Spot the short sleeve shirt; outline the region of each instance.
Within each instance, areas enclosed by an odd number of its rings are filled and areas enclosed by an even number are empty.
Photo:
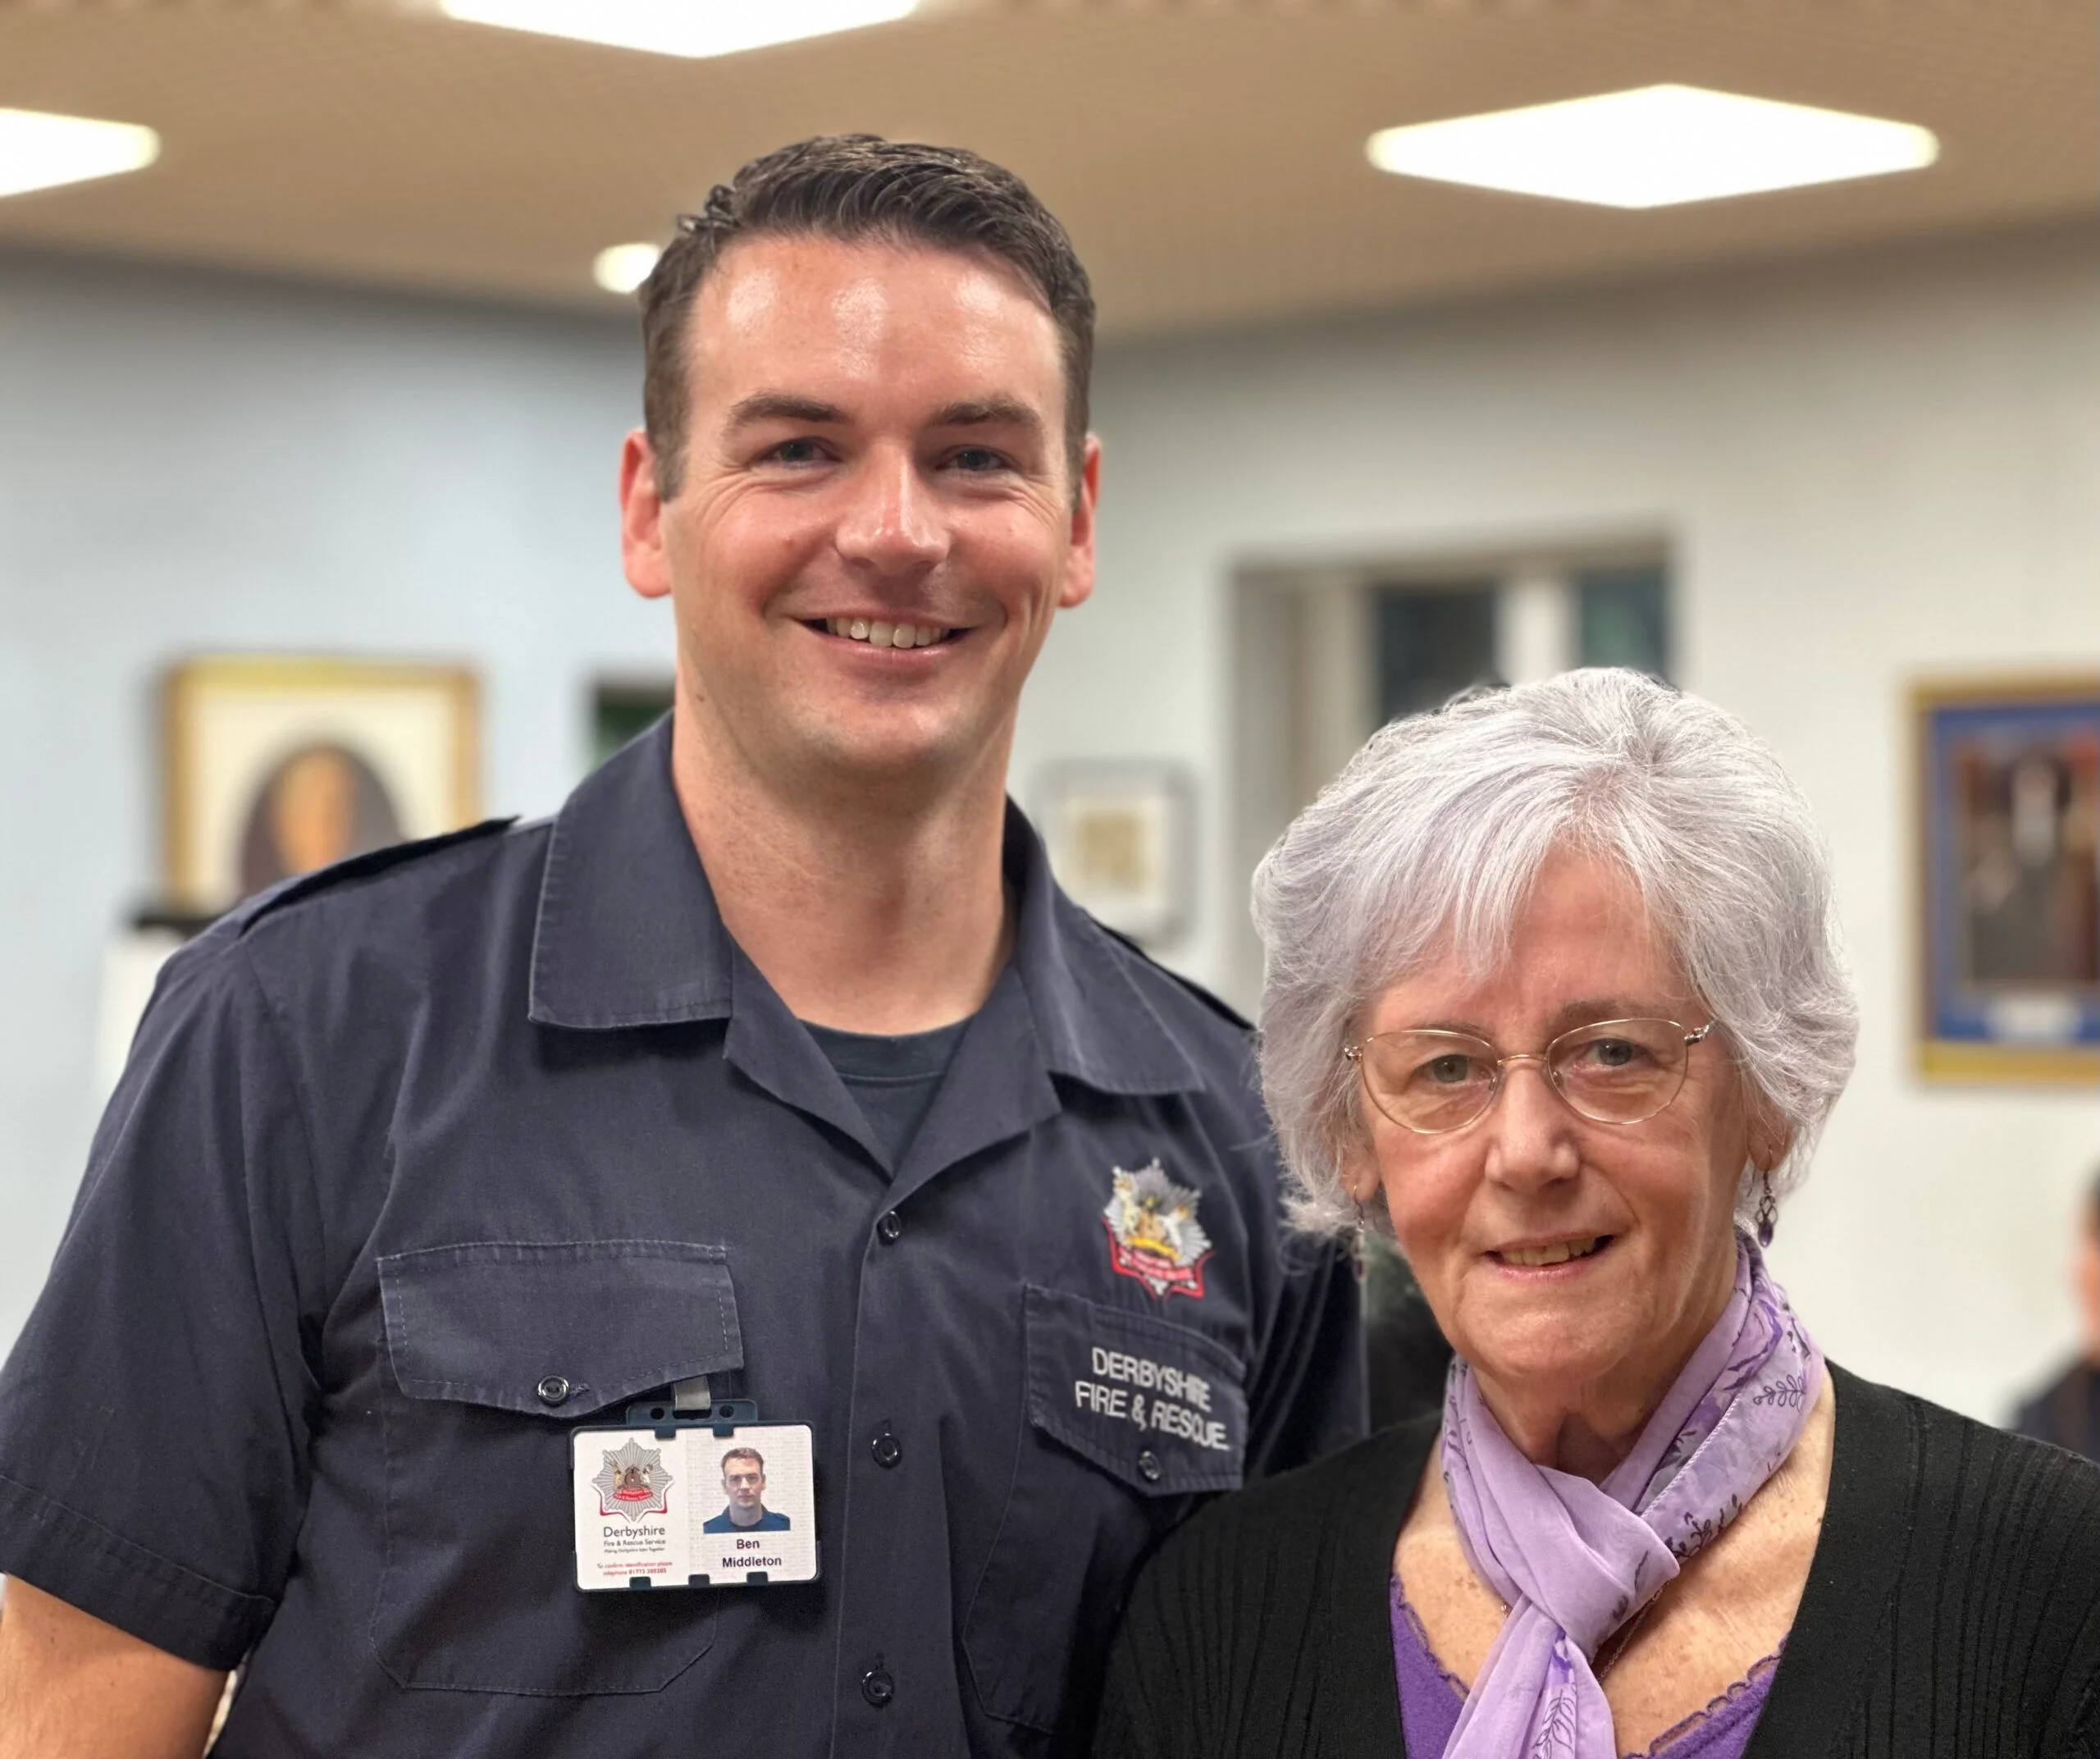
[[[1201,1499],[1348,1441],[1363,1423],[1356,1291],[1345,1260],[1286,1236],[1244,1025],[1101,930],[1057,892],[1034,834],[1010,813],[1007,867],[1019,899],[1016,948],[896,1165],[828,1061],[727,933],[677,806],[661,726],[590,777],[551,822],[495,826],[345,864],[246,904],[170,962],[101,1128],[48,1283],[0,1379],[0,1567],[181,1657],[244,1674],[217,1754],[496,1755],[707,1751],[710,1754],[1035,1754],[1074,1750],[1090,1720],[1107,1638],[1134,1565]],[[782,1585],[586,1594],[573,1585],[568,1433],[692,1377],[813,1434],[819,1579]]]

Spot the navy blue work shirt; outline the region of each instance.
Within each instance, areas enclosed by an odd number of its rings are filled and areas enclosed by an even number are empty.
[[[1359,1432],[1363,1400],[1354,1280],[1334,1252],[1287,1242],[1244,1026],[1102,930],[1056,890],[1039,842],[1015,813],[1007,851],[1019,913],[1016,947],[901,1163],[893,1166],[833,1067],[726,931],[678,807],[662,726],[587,779],[552,822],[495,827],[346,863],[246,904],[170,961],[104,1121],[48,1286],[0,1380],[0,1568],[181,1657],[245,1672],[217,1754],[395,1756],[1041,1754],[1082,1742],[1113,1622],[1134,1567],[1201,1496],[1320,1455]],[[813,1433],[821,1579],[793,1585],[585,1594],[574,1586],[568,1431],[697,1375]]]

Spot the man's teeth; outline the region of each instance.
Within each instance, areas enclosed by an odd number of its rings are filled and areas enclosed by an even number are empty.
[[[1556,1264],[1592,1254],[1598,1248],[1605,1236],[1596,1236],[1587,1239],[1564,1241],[1535,1248],[1506,1248],[1498,1254],[1504,1263],[1527,1268],[1536,1268]]]
[[[826,627],[832,634],[883,647],[902,649],[934,645],[951,632],[938,627],[859,619],[833,618],[827,620]]]

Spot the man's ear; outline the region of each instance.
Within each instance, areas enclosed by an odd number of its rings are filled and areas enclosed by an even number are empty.
[[[1096,561],[1095,535],[1102,449],[1098,436],[1089,433],[1085,440],[1080,472],[1072,504],[1068,563],[1058,601],[1060,609],[1073,609],[1090,596],[1095,583]]]
[[[646,431],[636,428],[625,437],[621,460],[619,487],[622,519],[622,553],[624,573],[632,588],[641,596],[654,599],[668,596],[671,590],[670,573],[664,550],[662,528],[663,501],[660,491],[658,460]]]

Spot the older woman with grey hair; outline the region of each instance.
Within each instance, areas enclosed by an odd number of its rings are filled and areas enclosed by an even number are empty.
[[[1628,671],[1589,670],[1468,699],[1381,731],[1276,845],[1256,878],[1256,911],[1268,951],[1262,1021],[1266,1090],[1307,1227],[1390,1231],[1456,1352],[1442,1412],[1217,1504],[1180,1530],[1140,1578],[1116,1648],[1095,1750],[1102,1756],[1454,1755],[1454,1759],[1764,1759],[1771,1756],[2100,1754],[2100,1470],[1828,1365],[1761,1252],[1852,1067],[1857,1014],[1837,941],[1825,858],[1807,806],[1766,748],[1719,708]]]

